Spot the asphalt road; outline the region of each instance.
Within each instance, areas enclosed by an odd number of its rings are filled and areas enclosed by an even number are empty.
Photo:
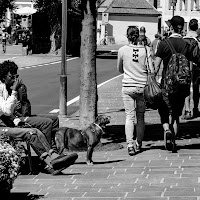
[[[59,64],[47,65],[38,67],[34,67],[26,68],[19,70],[20,78],[21,76],[28,89],[28,95],[32,105],[32,114],[45,114],[53,111],[54,114],[58,114],[59,110],[59,91],[60,71],[61,67],[59,62]],[[78,58],[67,62],[67,101],[69,101],[76,97],[80,95],[80,68],[81,70],[80,58]],[[102,83],[120,74],[116,70],[116,63],[117,61],[115,56],[102,56],[97,59],[97,84]],[[78,109],[77,104],[73,104],[69,106],[68,105],[67,114],[70,115]]]

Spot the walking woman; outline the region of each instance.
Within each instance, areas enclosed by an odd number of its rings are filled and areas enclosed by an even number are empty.
[[[118,57],[117,68],[119,72],[124,74],[122,82],[122,96],[124,104],[126,117],[125,130],[127,146],[129,155],[132,156],[141,151],[142,143],[144,135],[145,127],[144,116],[146,105],[145,107],[144,92],[144,88],[146,84],[147,80],[147,70],[145,65],[148,57],[150,65],[151,70],[153,69],[151,59],[149,59],[150,55],[150,48],[146,46],[144,47],[143,43],[139,39],[139,30],[137,26],[129,26],[127,30],[127,36],[129,44],[124,46],[119,49],[118,53]],[[134,124],[136,124],[136,130],[134,130]],[[149,57],[146,53],[146,49],[147,50]]]

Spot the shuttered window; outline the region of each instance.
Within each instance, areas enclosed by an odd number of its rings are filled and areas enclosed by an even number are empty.
[[[184,0],[185,2],[185,11],[187,11],[188,7],[188,0]]]
[[[171,0],[168,0],[168,9],[171,10]]]
[[[187,11],[188,4],[188,0],[180,0],[180,6],[179,4],[180,10],[180,11],[183,10],[183,11]],[[194,0],[190,0],[192,1]]]
[[[199,0],[191,0],[191,11],[194,11],[199,10]]]
[[[187,11],[188,7],[188,0],[180,0],[180,11],[183,10],[183,11]],[[190,0],[193,1],[195,0]],[[192,4],[192,3],[191,2],[191,4]]]
[[[180,10],[181,12],[182,9],[182,4],[183,4],[182,0],[180,0],[180,6],[179,4]]]

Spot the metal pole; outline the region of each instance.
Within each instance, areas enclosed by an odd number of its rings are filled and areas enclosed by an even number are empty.
[[[67,0],[62,0],[62,58],[61,67],[60,84],[60,95],[59,108],[59,112],[60,116],[64,116],[63,117],[67,115],[67,83],[66,66],[67,62],[66,61],[66,51],[67,33]]]
[[[172,18],[174,15],[176,6],[177,0],[172,0],[172,9],[173,7],[172,12]]]
[[[173,4],[172,8],[173,6],[172,14],[172,18],[174,16],[175,10],[175,6]]]

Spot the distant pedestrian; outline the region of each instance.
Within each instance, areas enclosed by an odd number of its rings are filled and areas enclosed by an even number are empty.
[[[3,28],[2,31],[2,47],[4,54],[6,51],[6,46],[7,42],[8,34],[5,28]]]
[[[146,35],[146,29],[143,25],[140,29],[139,36],[141,42],[142,40],[144,46],[145,45],[150,47],[151,43],[151,41]]]
[[[192,75],[191,90],[190,94],[185,100],[185,109],[184,113],[183,118],[187,120],[193,118],[200,116],[199,113],[198,105],[199,103],[199,89],[200,79],[199,81],[200,75],[200,63],[196,62],[190,62],[190,64],[192,68]],[[189,30],[187,34],[184,38],[184,40],[194,47],[193,53],[193,57],[199,57],[199,46],[197,36],[197,32],[196,32],[198,28],[198,20],[193,18],[193,19],[190,20],[189,25]],[[193,102],[194,106],[192,111],[191,106],[192,108],[191,101],[193,98]]]
[[[32,37],[29,33],[26,38],[27,48],[27,53],[28,55],[32,55]]]
[[[165,149],[173,151],[171,152],[176,152],[176,147],[175,138],[177,134],[179,125],[179,118],[182,114],[185,98],[190,92],[190,78],[191,70],[188,61],[192,61],[192,48],[182,37],[181,33],[183,29],[184,25],[184,19],[179,16],[174,16],[170,21],[171,26],[170,27],[172,34],[166,39],[161,41],[159,45],[158,50],[156,54],[155,66],[158,73],[162,60],[164,65],[163,70],[161,84],[163,97],[160,102],[158,106],[158,112],[159,112],[164,131],[164,135]],[[175,82],[171,77],[178,77]],[[177,74],[174,74],[180,72],[179,70],[185,70],[181,73]],[[177,62],[179,62],[179,66],[177,72]],[[181,56],[171,57],[177,55],[176,52]],[[181,78],[182,74],[184,77]]]
[[[155,38],[152,42],[151,44],[151,48],[152,58],[155,59],[155,55],[157,51],[159,44],[161,40],[161,35],[159,34],[155,34]]]
[[[118,53],[118,57],[117,68],[119,72],[124,74],[122,82],[122,96],[124,104],[126,116],[125,131],[128,153],[131,156],[135,155],[135,153],[141,151],[142,143],[144,135],[145,127],[144,116],[146,105],[145,107],[144,92],[144,88],[146,84],[147,80],[147,70],[145,64],[148,57],[151,69],[152,69],[152,63],[146,53],[145,48],[143,44],[138,44],[139,38],[139,29],[135,26],[129,26],[127,30],[127,36],[129,44],[124,46],[119,49]],[[147,47],[149,55],[150,57],[150,49],[151,48]],[[136,123],[136,132],[134,129],[134,123]]]

